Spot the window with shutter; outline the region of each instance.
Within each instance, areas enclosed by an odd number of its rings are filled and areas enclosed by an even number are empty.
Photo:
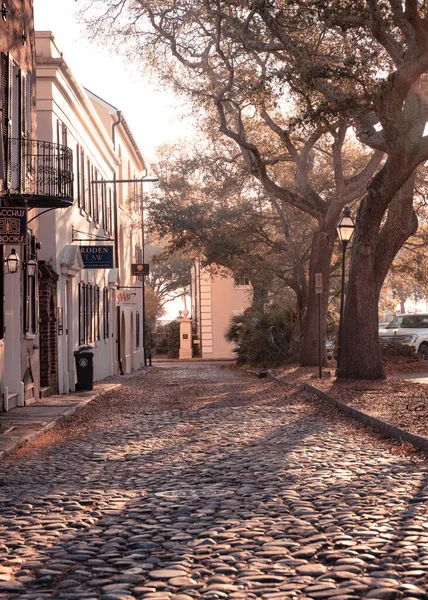
[[[32,154],[27,152],[26,144],[27,134],[27,86],[25,73],[20,68],[19,73],[19,149],[20,153],[19,168],[19,186],[21,192],[25,192],[26,186],[27,171],[26,158],[27,155]]]
[[[109,337],[109,292],[108,288],[104,288],[103,291],[103,336],[105,339]]]
[[[87,163],[87,213],[91,216],[93,216],[93,208],[92,187],[91,183],[92,181],[92,166],[90,161],[88,158]]]
[[[1,72],[2,94],[2,118],[3,132],[4,168],[4,188],[10,189],[12,185],[12,98],[12,82],[13,66],[10,56],[2,53],[1,56]]]
[[[80,145],[76,143],[76,166],[77,188],[77,193],[78,207],[80,208],[82,204],[81,203],[81,190],[80,169],[80,160],[81,162],[80,153]]]
[[[85,160],[84,151],[82,147],[80,150],[80,157],[81,161],[80,170],[81,194],[81,208],[86,211],[86,198],[85,175]]]
[[[79,344],[85,344],[85,322],[86,308],[85,304],[86,294],[85,285],[82,281],[79,284]]]
[[[2,267],[0,270],[0,339],[4,339],[4,270]],[[4,265],[4,258],[3,245],[0,245],[0,265]]]

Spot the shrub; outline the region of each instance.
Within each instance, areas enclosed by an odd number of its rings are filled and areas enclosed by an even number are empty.
[[[180,340],[180,323],[176,321],[172,321],[172,322],[168,324],[168,358],[179,358]]]
[[[236,344],[235,350],[238,364],[247,364],[251,366],[268,367],[279,367],[297,358],[300,350],[301,334],[296,314],[292,309],[272,305],[266,313],[261,309],[253,309],[250,314],[234,317],[231,321],[229,329],[226,334],[226,339]]]
[[[418,358],[417,354],[416,349],[412,346],[398,342],[393,342],[386,344],[382,344],[380,345],[382,357],[385,358],[392,357],[396,357],[400,356],[408,358]]]

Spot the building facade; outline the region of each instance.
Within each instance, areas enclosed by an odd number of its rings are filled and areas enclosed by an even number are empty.
[[[2,398],[0,409],[7,410],[37,400],[40,393],[40,354],[39,291],[43,274],[38,267],[40,240],[37,215],[44,210],[55,210],[73,203],[72,153],[66,145],[53,145],[36,131],[35,46],[32,0],[6,0],[2,5],[0,20],[1,83],[0,204],[0,274],[0,386]]]
[[[191,275],[191,311],[193,327],[200,345],[200,354],[202,359],[230,359],[235,358],[234,348],[233,344],[225,339],[225,335],[230,325],[231,319],[235,316],[243,314],[251,305],[253,293],[251,283],[245,278],[235,279],[232,273],[218,275],[214,275],[207,269],[202,268],[198,259],[195,259],[192,264]]]
[[[40,321],[47,344],[42,343],[40,350],[42,364],[54,364],[49,358],[57,354],[56,366],[42,371],[42,386],[65,393],[75,390],[76,374],[74,351],[84,345],[92,346],[94,354],[94,380],[100,380],[110,375],[129,372],[140,366],[141,330],[139,320],[142,290],[122,287],[134,285],[129,271],[136,254],[133,227],[133,214],[128,201],[131,191],[125,179],[140,179],[146,174],[144,161],[123,115],[113,107],[78,84],[67,65],[50,32],[36,32],[37,86],[37,112],[38,128],[45,138],[56,144],[73,147],[75,180],[73,205],[62,211],[53,211],[39,215],[39,235],[43,242],[39,257],[46,276],[43,301],[45,309]],[[51,331],[54,320],[56,332]]]

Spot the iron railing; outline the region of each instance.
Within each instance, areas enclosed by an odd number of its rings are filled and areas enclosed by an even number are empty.
[[[5,188],[6,194],[15,205],[26,204],[30,206],[46,207],[67,206],[73,203],[73,161],[72,150],[65,146],[55,143],[37,140],[8,138],[5,145]]]

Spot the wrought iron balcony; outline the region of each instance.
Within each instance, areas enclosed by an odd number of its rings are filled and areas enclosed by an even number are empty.
[[[59,144],[36,140],[10,138],[5,142],[4,163],[4,181],[3,204],[11,206],[23,206],[45,208],[60,208],[70,206],[73,202],[73,167],[72,150]]]

